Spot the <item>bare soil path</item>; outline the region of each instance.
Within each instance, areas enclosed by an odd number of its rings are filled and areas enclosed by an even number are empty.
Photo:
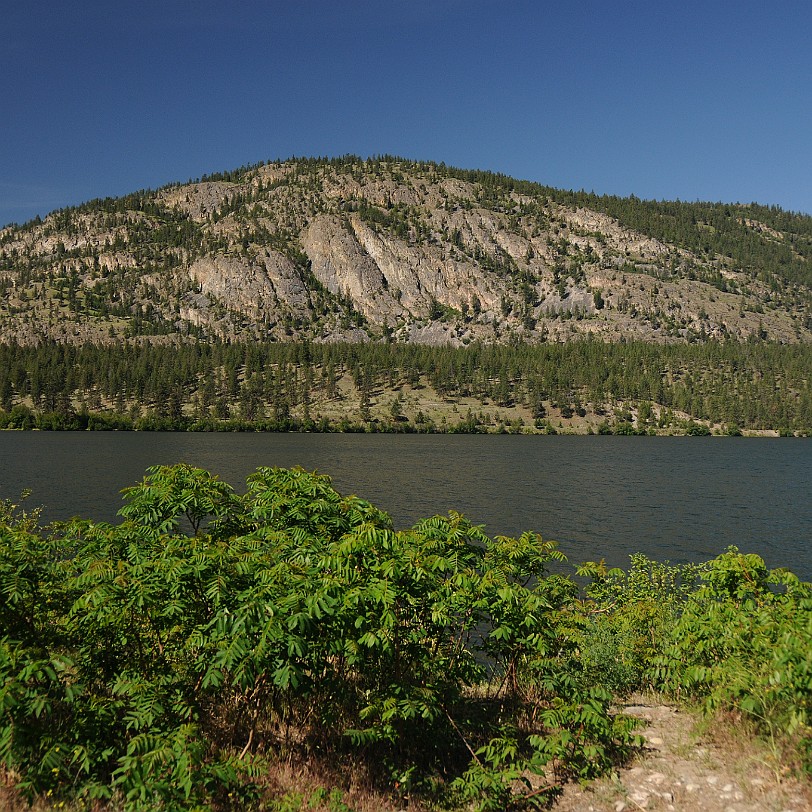
[[[705,729],[696,716],[671,705],[663,704],[637,697],[637,703],[625,706],[622,711],[643,720],[639,731],[646,739],[644,750],[634,761],[610,778],[604,778],[587,786],[569,785],[553,808],[555,812],[632,812],[639,810],[686,812],[807,812],[812,809],[812,785],[789,777],[766,744],[732,733],[722,725]]]

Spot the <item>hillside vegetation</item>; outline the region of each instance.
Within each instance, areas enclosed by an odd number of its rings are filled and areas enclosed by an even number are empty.
[[[812,352],[808,346],[734,342],[661,345],[640,342],[616,344],[588,340],[562,344],[472,345],[462,348],[394,344],[208,343],[73,346],[48,342],[36,347],[0,344],[0,427],[54,429],[257,430],[341,431],[654,433],[661,434],[754,433],[812,434]]]
[[[394,340],[422,344],[566,341],[586,334],[613,341],[623,338],[669,343],[722,338],[809,342],[812,334],[812,218],[764,206],[644,201],[566,192],[498,175],[388,157],[365,160],[351,156],[335,159],[298,159],[257,165],[191,182],[59,210],[42,220],[0,229],[0,340],[32,344],[47,338],[69,343],[199,338],[340,341]]]
[[[493,539],[457,512],[421,520],[408,530],[395,531],[388,515],[362,499],[336,494],[328,478],[296,470],[262,468],[249,477],[244,497],[206,471],[181,465],[152,468],[142,482],[126,490],[119,525],[77,519],[47,528],[11,502],[0,503],[0,734],[4,809],[22,797],[78,808],[140,810],[344,810],[343,793],[360,782],[380,800],[377,808],[516,810],[544,807],[569,780],[595,777],[609,770],[641,744],[633,720],[611,709],[613,696],[649,688],[744,717],[769,738],[785,768],[812,772],[812,672],[808,655],[812,631],[812,590],[787,571],[768,571],[761,558],[731,549],[705,564],[673,566],[634,555],[627,571],[587,562],[577,572],[587,582],[583,592],[562,570],[565,560],[554,543],[533,532]],[[309,796],[281,789],[278,777],[307,765],[323,781]]]
[[[496,174],[386,157],[366,160],[350,156],[268,163],[115,199],[95,200],[0,232],[0,428],[83,428],[662,433],[756,433],[809,434],[812,426],[812,218],[764,206],[644,201],[562,191]]]

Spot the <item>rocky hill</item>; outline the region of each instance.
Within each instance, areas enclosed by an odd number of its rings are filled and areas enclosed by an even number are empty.
[[[755,205],[659,203],[565,192],[497,175],[393,158],[344,158],[269,163],[116,199],[98,200],[0,231],[0,340],[32,344],[48,338],[71,343],[104,343],[139,337],[158,342],[176,335],[202,338],[337,341],[392,340],[415,343],[464,345],[473,342],[564,341],[590,333],[603,340],[638,339],[655,342],[685,342],[708,338],[769,339],[787,343],[812,341],[812,217]]]

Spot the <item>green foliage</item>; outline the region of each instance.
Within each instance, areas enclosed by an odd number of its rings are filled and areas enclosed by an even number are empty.
[[[650,670],[652,658],[659,654],[685,602],[694,590],[701,565],[674,565],[654,561],[642,554],[633,554],[629,569],[607,568],[604,562],[588,562],[577,568],[577,575],[589,578],[582,609],[577,618],[584,670],[592,681],[621,694],[655,686]]]
[[[608,713],[610,696],[567,674],[573,665],[569,617],[576,590],[570,579],[546,571],[550,562],[564,560],[554,544],[534,533],[491,539],[457,512],[426,519],[396,533],[388,516],[364,500],[337,494],[326,477],[295,470],[261,468],[251,475],[243,497],[208,472],[184,464],[151,468],[142,482],[124,490],[123,522],[115,526],[78,520],[40,529],[36,516],[6,502],[0,512],[0,710],[0,757],[28,794],[114,802],[128,809],[242,808],[260,793],[255,778],[269,759],[355,749],[385,787],[418,790],[450,778],[454,793],[490,808],[508,796],[522,805],[509,776],[554,763],[561,776],[588,777],[606,768],[615,754],[633,743],[628,725]],[[516,744],[500,755],[505,737]],[[530,789],[526,801],[542,797]]]
[[[760,556],[742,553],[732,547],[706,564],[673,566],[654,562],[641,555],[633,556],[630,571],[608,570],[603,563],[588,563],[578,573],[591,579],[579,623],[583,665],[592,680],[621,693],[649,687],[674,696],[701,701],[709,712],[734,711],[750,718],[771,740],[783,742],[795,754],[787,756],[812,773],[812,587],[785,570],[768,570]]]
[[[794,742],[808,770],[812,743],[812,592],[787,572],[768,571],[760,557],[731,549],[707,564],[671,566],[634,555],[628,572],[589,562],[577,572],[590,580],[581,594],[572,579],[548,570],[565,562],[555,544],[534,533],[492,539],[458,513],[423,519],[407,530],[395,531],[389,517],[365,500],[338,495],[325,476],[294,470],[261,468],[249,477],[244,496],[206,471],[182,464],[150,468],[142,482],[125,490],[121,524],[112,525],[79,520],[43,529],[38,514],[6,500],[0,507],[0,759],[28,795],[113,805],[127,809],[246,809],[262,801],[260,774],[276,759],[317,759],[323,753],[354,753],[383,791],[427,796],[441,803],[483,810],[534,808],[549,802],[565,779],[587,780],[610,769],[638,743],[632,720],[609,712],[613,694],[646,687],[703,700],[709,709],[733,709],[749,715],[773,738]],[[264,799],[280,809],[317,805],[345,809],[341,795]]]
[[[798,740],[804,768],[812,773],[812,762],[809,758],[812,730],[812,589],[791,573],[781,570],[768,570],[760,556],[740,553],[734,546],[708,565],[701,577],[701,584],[684,608],[661,655],[653,661],[661,685],[670,691],[701,699],[709,710],[734,710],[749,716],[768,736]]]

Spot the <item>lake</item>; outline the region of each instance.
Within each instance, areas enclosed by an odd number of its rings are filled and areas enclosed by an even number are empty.
[[[805,580],[812,580],[812,439],[429,435],[159,433],[131,432],[0,432],[0,498],[17,498],[24,487],[34,491],[28,505],[44,505],[46,521],[77,515],[111,522],[122,503],[119,490],[140,480],[149,465],[186,462],[215,472],[241,492],[247,475],[259,466],[299,466],[331,475],[336,490],[365,497],[392,516],[397,527],[408,526],[419,518],[456,509],[492,534],[514,535],[530,529],[558,542],[573,563],[604,557],[611,565],[626,565],[630,554],[639,551],[652,557],[678,562],[707,560],[734,543],[744,552],[758,552],[770,566],[788,566]]]

